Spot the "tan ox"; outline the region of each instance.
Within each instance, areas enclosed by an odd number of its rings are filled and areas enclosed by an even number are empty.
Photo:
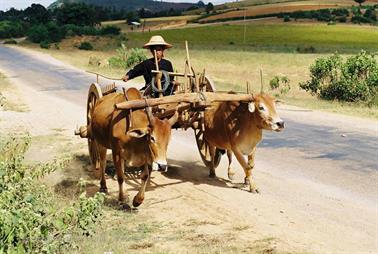
[[[167,119],[161,120],[152,116],[151,111],[142,109],[133,111],[131,115],[128,111],[115,109],[113,105],[125,101],[124,95],[119,93],[111,93],[101,98],[96,104],[94,109],[91,123],[88,129],[88,134],[98,145],[99,156],[101,161],[100,166],[101,177],[100,184],[101,186],[100,191],[107,192],[105,176],[106,156],[106,150],[111,148],[119,186],[119,200],[124,201],[123,187],[124,177],[124,164],[127,167],[144,167],[141,177],[142,183],[139,191],[133,200],[133,206],[138,206],[143,202],[146,186],[150,176],[152,163],[156,163],[163,169],[167,168],[166,153],[171,133],[171,126],[177,121],[178,112],[168,120]],[[129,100],[142,99],[138,90],[134,88],[129,88],[126,93]]]
[[[210,147],[210,154],[213,159],[215,154],[220,149],[227,150],[227,154],[229,159],[228,174],[230,179],[233,173],[230,167],[233,152],[245,172],[245,184],[248,184],[251,192],[259,192],[252,178],[252,170],[254,167],[254,159],[257,144],[262,140],[262,131],[266,130],[281,131],[284,127],[284,123],[276,112],[275,99],[265,94],[259,94],[254,96],[254,102],[248,103],[229,102],[215,103],[210,109],[205,112],[205,127],[204,138],[208,143]],[[215,168],[213,162],[210,171],[210,177],[215,177]],[[244,155],[248,155],[248,162],[245,160]]]

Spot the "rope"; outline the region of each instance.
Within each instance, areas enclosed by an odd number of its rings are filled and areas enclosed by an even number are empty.
[[[97,75],[105,78],[111,80],[117,80],[118,81],[123,79],[121,78],[116,78],[108,77],[104,75],[97,73],[89,71],[85,71],[92,74],[96,74]]]

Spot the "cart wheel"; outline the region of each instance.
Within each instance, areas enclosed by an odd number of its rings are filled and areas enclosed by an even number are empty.
[[[198,125],[198,129],[194,129],[197,146],[202,160],[206,166],[210,169],[211,167],[211,159],[209,146],[206,140],[204,140],[203,135],[202,124]],[[203,79],[203,82],[200,87],[202,92],[215,92],[215,87],[213,82],[209,78],[205,76]],[[215,152],[214,161],[214,169],[219,165],[221,158],[222,154],[221,150],[217,148]]]
[[[102,97],[102,93],[101,89],[99,85],[95,83],[92,83],[89,89],[87,103],[87,125],[90,126],[96,102]],[[100,162],[99,153],[97,145],[97,142],[88,137],[88,148],[92,166],[94,169],[98,169],[100,166]]]

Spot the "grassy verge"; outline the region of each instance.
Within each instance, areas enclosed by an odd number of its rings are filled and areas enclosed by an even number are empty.
[[[6,111],[9,111],[24,112],[28,111],[28,107],[24,104],[20,101],[22,101],[18,91],[17,90],[9,81],[6,77],[6,76],[0,73],[0,110],[2,109]]]

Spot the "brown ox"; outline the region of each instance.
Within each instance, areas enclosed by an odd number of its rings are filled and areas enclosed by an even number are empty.
[[[167,148],[171,133],[171,126],[177,121],[178,112],[168,120],[167,119],[161,120],[152,116],[150,110],[136,110],[131,113],[124,110],[118,110],[114,108],[115,104],[125,101],[124,95],[119,93],[112,93],[101,98],[96,104],[93,113],[91,123],[88,129],[89,136],[97,143],[99,156],[101,161],[100,166],[101,177],[100,184],[101,186],[100,191],[107,192],[105,176],[106,156],[106,150],[111,148],[119,186],[119,200],[124,201],[123,187],[124,177],[124,164],[127,167],[144,167],[141,177],[142,183],[139,191],[133,200],[133,206],[138,206],[143,202],[146,186],[150,176],[152,164],[157,163],[159,167],[164,169],[167,167],[166,154]],[[134,88],[129,88],[126,93],[128,100],[141,99],[141,96],[138,90]]]
[[[262,129],[266,130],[281,131],[284,127],[284,123],[277,113],[274,98],[262,93],[254,96],[254,102],[248,103],[229,102],[215,103],[210,109],[205,112],[205,127],[204,138],[208,143],[210,147],[210,155],[214,163],[214,153],[220,151],[215,148],[227,150],[229,162],[228,171],[229,179],[234,174],[230,167],[233,152],[245,172],[245,184],[248,184],[251,192],[258,192],[252,178],[252,170],[254,167],[254,159],[257,144],[262,140]],[[215,169],[213,162],[210,169],[210,177],[215,177]],[[248,161],[247,163],[243,155],[248,155]]]

